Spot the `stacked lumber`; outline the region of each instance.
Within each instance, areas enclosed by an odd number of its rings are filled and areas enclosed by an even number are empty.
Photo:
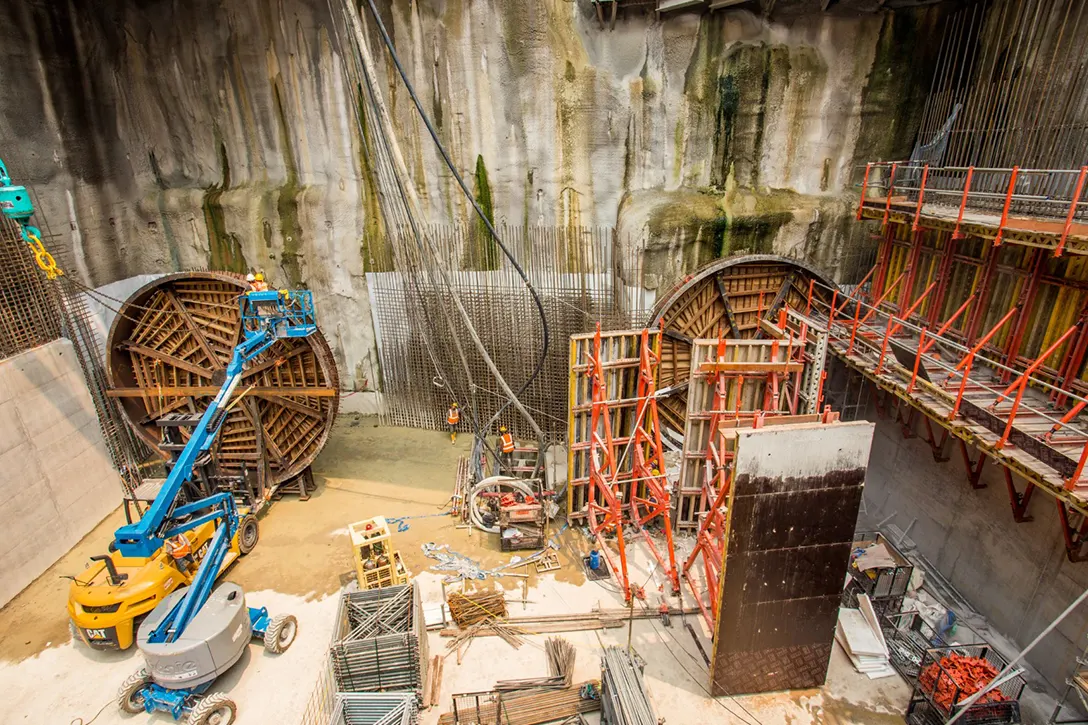
[[[444,658],[439,655],[435,655],[432,660],[429,669],[429,678],[425,689],[422,707],[427,708],[437,705],[440,699],[442,674],[444,666]]]
[[[835,638],[843,648],[857,671],[867,675],[871,680],[894,675],[895,671],[890,662],[888,648],[876,614],[868,597],[863,594],[858,597],[859,609],[840,608]]]
[[[507,613],[505,598],[501,591],[471,593],[470,595],[455,592],[446,597],[452,618],[459,627],[464,628],[486,619],[497,619],[505,617]]]
[[[472,722],[488,723],[499,722],[499,712],[501,712],[503,725],[541,725],[577,715],[596,711],[600,709],[600,700],[592,699],[583,699],[580,693],[587,685],[592,685],[595,690],[599,690],[600,685],[599,681],[588,681],[568,689],[553,691],[531,691],[513,694],[507,693],[502,694],[500,703],[483,705],[472,711]],[[441,714],[437,725],[459,725],[454,711]]]
[[[519,630],[507,626],[496,620],[487,620],[477,623],[464,630],[456,630],[453,640],[447,643],[447,655],[451,652],[456,651],[457,657],[457,665],[461,664],[463,656],[476,636],[499,636],[517,650],[524,641]]]

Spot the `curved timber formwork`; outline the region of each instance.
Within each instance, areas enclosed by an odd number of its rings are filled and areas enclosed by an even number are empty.
[[[107,368],[111,396],[119,398],[128,423],[147,442],[162,452],[160,421],[170,414],[201,414],[224,380],[224,369],[240,336],[239,295],[249,288],[241,276],[222,272],[187,272],[164,276],[135,291],[125,302],[111,328],[107,344]],[[338,408],[339,386],[333,355],[320,331],[306,338],[278,340],[268,351],[250,364],[235,392],[227,420],[212,452],[221,470],[238,472],[244,465],[251,470],[267,460],[271,484],[283,483],[303,472],[313,461],[326,442]],[[180,429],[187,439],[188,428]]]
[[[826,309],[836,285],[818,270],[799,261],[774,255],[747,255],[713,261],[684,279],[658,301],[651,313],[648,326],[662,329],[661,361],[658,382],[660,388],[679,386],[675,393],[660,401],[660,411],[665,422],[678,431],[683,431],[687,407],[686,383],[690,374],[692,345],[694,340],[721,336],[732,339],[758,338],[766,333],[760,321],[771,319],[783,305],[801,312],[808,310],[810,297]]]

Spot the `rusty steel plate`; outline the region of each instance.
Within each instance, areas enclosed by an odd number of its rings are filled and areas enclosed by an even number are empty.
[[[804,262],[774,255],[745,255],[713,261],[697,270],[659,298],[647,322],[649,327],[659,327],[663,332],[658,384],[659,389],[675,386],[676,392],[659,401],[659,409],[666,423],[683,432],[687,406],[686,384],[690,374],[692,340],[703,338],[752,338],[761,336],[759,319],[772,319],[783,304],[804,313],[807,309],[810,288],[820,307],[826,309],[836,284],[826,276]]]
[[[170,274],[145,285],[129,297],[112,325],[107,342],[107,371],[111,397],[118,398],[127,421],[142,438],[162,453],[159,419],[170,414],[202,413],[225,379],[224,369],[241,334],[238,296],[249,288],[241,275],[205,271]],[[307,338],[280,340],[249,364],[232,398],[227,419],[212,451],[222,471],[237,472],[245,465],[251,470],[267,459],[272,485],[287,481],[305,470],[325,445],[339,406],[339,385],[334,357],[320,330]],[[188,427],[181,431],[187,439]]]

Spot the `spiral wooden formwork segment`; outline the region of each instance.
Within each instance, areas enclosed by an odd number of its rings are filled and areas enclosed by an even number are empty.
[[[687,393],[685,385],[690,374],[693,340],[722,337],[734,339],[752,338],[760,334],[760,320],[773,318],[773,313],[783,305],[804,312],[808,306],[810,294],[825,309],[836,285],[816,269],[800,261],[774,255],[746,255],[713,261],[687,277],[659,299],[651,313],[648,326],[662,330],[661,357],[658,382],[659,389],[673,388],[677,391],[659,402],[664,422],[683,432],[687,409]]]
[[[240,337],[241,325],[238,298],[248,287],[242,275],[202,271],[171,274],[157,279],[134,292],[123,305],[109,332],[107,364],[110,395],[119,399],[129,425],[151,445],[162,451],[160,422],[166,415],[202,413],[223,382],[225,367]],[[278,340],[269,350],[250,364],[236,390],[227,419],[212,451],[217,466],[225,473],[259,469],[267,462],[267,484],[275,485],[290,481],[304,472],[325,445],[339,406],[339,383],[332,352],[320,331],[306,338]]]

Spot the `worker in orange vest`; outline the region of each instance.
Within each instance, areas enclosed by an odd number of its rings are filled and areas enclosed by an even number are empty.
[[[449,428],[449,432],[451,441],[451,445],[455,444],[457,435],[456,428],[460,419],[459,407],[457,402],[452,402],[447,412],[447,421]]]
[[[514,440],[512,436],[505,425],[499,427],[500,439],[500,452],[503,465],[512,472],[512,468],[514,447]]]
[[[180,571],[185,572],[194,561],[192,556],[190,543],[187,537],[183,533],[176,536],[165,540],[164,544],[167,551]]]
[[[258,272],[255,274],[251,273],[247,275],[246,279],[250,287],[250,291],[259,292],[267,291],[270,288],[265,280],[263,272]]]

